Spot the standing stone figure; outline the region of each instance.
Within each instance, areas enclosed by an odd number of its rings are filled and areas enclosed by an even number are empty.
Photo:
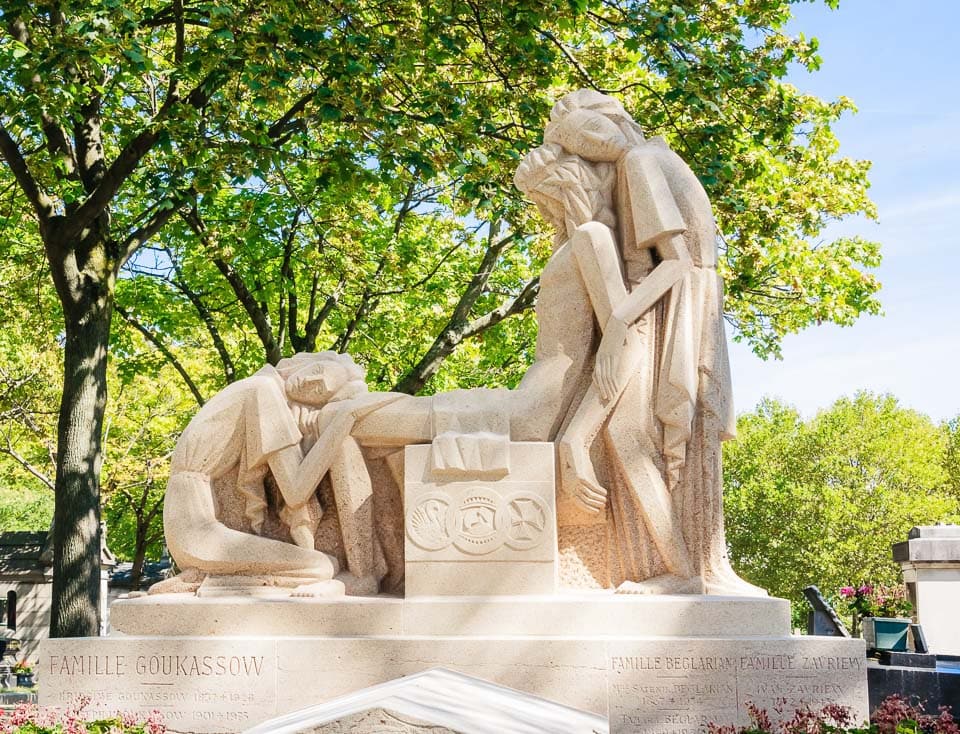
[[[765,593],[741,580],[728,564],[725,543],[722,504],[721,442],[734,436],[735,424],[722,311],[722,283],[717,273],[717,231],[706,192],[689,167],[660,138],[648,141],[617,100],[589,89],[564,96],[554,107],[544,140],[591,162],[616,165],[615,206],[624,291],[600,326],[603,333],[596,355],[593,385],[584,397],[561,442],[561,469],[588,511],[609,497],[618,547],[616,576],[624,582],[621,592]],[[601,486],[586,455],[590,443],[601,429],[612,492]],[[600,242],[605,232],[592,235]]]

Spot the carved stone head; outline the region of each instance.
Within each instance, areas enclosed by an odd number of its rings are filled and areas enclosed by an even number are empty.
[[[618,160],[626,151],[643,141],[642,132],[617,99],[589,89],[582,89],[565,96],[555,104],[544,137],[545,142],[561,145],[566,151],[596,162],[610,162]]]
[[[282,360],[277,364],[277,369],[285,381],[285,391],[289,400],[294,402],[312,406],[321,406],[332,400],[353,397],[366,391],[363,369],[356,364],[349,355],[328,351],[316,353],[299,353],[293,357]]]
[[[598,221],[614,228],[615,222],[612,204],[615,179],[615,167],[608,163],[591,163],[577,155],[570,154],[557,144],[547,143],[531,151],[520,164],[514,178],[516,186],[534,201],[541,213],[557,230],[555,241],[559,244],[566,241],[577,227],[589,221]]]

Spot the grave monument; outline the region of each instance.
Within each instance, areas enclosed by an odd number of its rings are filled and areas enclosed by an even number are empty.
[[[541,276],[536,359],[517,388],[460,390],[428,397],[366,392],[362,369],[345,354],[297,354],[227,387],[194,416],[174,452],[164,514],[166,538],[181,574],[112,608],[113,635],[104,640],[50,640],[42,648],[43,703],[64,704],[83,694],[101,709],[161,709],[177,732],[233,732],[313,704],[354,718],[324,723],[323,732],[392,717],[412,731],[471,731],[470,717],[422,717],[436,692],[472,711],[486,694],[595,732],[700,732],[707,722],[744,722],[746,701],[770,708],[841,703],[866,716],[864,644],[860,640],[790,637],[788,604],[739,579],[727,560],[722,508],[721,443],[735,431],[717,262],[716,229],[707,195],[689,167],[660,138],[648,140],[617,99],[582,89],[556,102],[541,145],[522,160],[514,180],[556,230],[553,253]],[[423,678],[433,693],[413,695],[410,710],[389,712],[388,682],[435,668],[447,669]]]

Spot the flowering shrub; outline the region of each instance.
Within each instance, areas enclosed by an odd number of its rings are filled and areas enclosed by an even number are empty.
[[[779,720],[775,722],[767,711],[748,702],[747,708],[751,723],[745,727],[730,725],[721,726],[708,724],[708,734],[960,734],[960,726],[950,712],[949,707],[940,707],[939,715],[928,715],[923,713],[918,705],[898,695],[894,695],[885,699],[874,712],[869,724],[856,724],[848,708],[833,703],[816,711],[806,708],[797,710],[789,720]],[[774,708],[779,717],[783,709]]]
[[[165,734],[167,730],[160,713],[154,710],[144,721],[137,715],[126,713],[119,713],[113,717],[93,720],[85,720],[81,712],[89,701],[83,701],[78,707],[64,711],[55,708],[41,707],[34,704],[21,704],[11,711],[0,711],[0,734]]]
[[[798,709],[789,720],[781,720],[782,709],[774,707],[779,720],[775,722],[768,712],[749,702],[745,705],[751,722],[746,728],[733,725],[718,726],[714,724],[708,724],[708,734],[874,734],[874,729],[864,726],[857,727],[848,708],[833,703],[815,711],[808,708]]]
[[[846,586],[839,588],[839,594],[853,620],[852,633],[856,636],[859,632],[861,620],[865,617],[906,617],[912,612],[912,606],[907,599],[904,587],[900,585],[890,586],[864,584],[858,587]]]
[[[947,706],[940,706],[938,715],[924,715],[917,705],[898,695],[892,695],[884,700],[871,717],[873,730],[879,734],[960,734],[960,724],[955,720]]]

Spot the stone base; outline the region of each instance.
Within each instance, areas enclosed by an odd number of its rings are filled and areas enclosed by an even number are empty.
[[[103,639],[61,639],[44,641],[41,653],[41,704],[65,705],[87,695],[98,712],[160,709],[173,730],[184,732],[235,732],[271,718],[435,667],[448,669],[609,719],[611,732],[682,734],[701,730],[706,722],[744,723],[747,700],[770,709],[785,698],[787,711],[804,704],[818,707],[830,701],[850,706],[860,718],[867,715],[866,659],[862,640],[788,636],[788,605],[783,600],[710,597],[623,597],[600,593],[563,597],[449,599],[245,600],[144,598],[115,604],[112,622],[122,633]]]
[[[185,594],[148,596],[113,603],[110,620],[112,633],[143,636],[469,636],[586,636],[776,637],[789,635],[790,613],[788,601],[765,597],[678,596],[638,596],[599,591],[542,596],[427,597],[409,598],[372,597],[239,599],[226,597],[203,598]]]

